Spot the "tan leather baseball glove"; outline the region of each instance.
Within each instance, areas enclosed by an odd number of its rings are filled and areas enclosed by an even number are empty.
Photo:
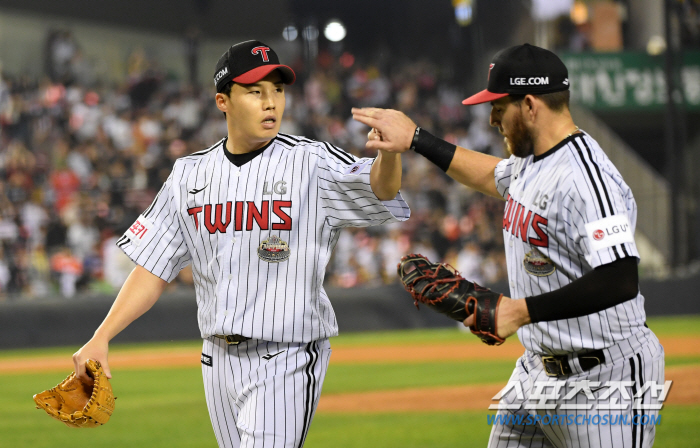
[[[94,380],[93,385],[79,380],[74,371],[62,382],[55,387],[35,395],[33,397],[38,409],[43,409],[52,417],[64,423],[69,427],[84,428],[100,426],[106,423],[114,411],[116,398],[113,394],[112,387],[99,362],[91,359],[86,362],[86,369],[89,376]]]

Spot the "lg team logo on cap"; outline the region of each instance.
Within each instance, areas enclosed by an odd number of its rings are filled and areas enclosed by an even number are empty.
[[[270,48],[265,46],[259,46],[252,49],[251,52],[254,55],[261,54],[264,62],[269,62],[269,60],[267,52],[270,51]]]
[[[496,63],[491,63],[489,67],[489,71],[488,73],[487,80],[491,79],[490,78],[490,74],[492,69],[494,68],[495,64]]]

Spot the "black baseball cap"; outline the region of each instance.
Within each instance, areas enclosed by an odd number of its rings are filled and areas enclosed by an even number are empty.
[[[569,90],[568,71],[562,60],[551,51],[535,46],[526,43],[499,51],[494,57],[489,67],[488,88],[470,97],[461,102],[466,105],[472,105],[492,101],[510,95],[543,94]]]
[[[262,79],[275,69],[279,70],[282,76],[282,81],[286,84],[293,84],[295,80],[295,73],[290,67],[280,64],[278,56],[268,45],[256,40],[250,40],[233,45],[221,56],[216,66],[214,78],[217,93],[225,85],[231,81],[243,84],[252,84]]]

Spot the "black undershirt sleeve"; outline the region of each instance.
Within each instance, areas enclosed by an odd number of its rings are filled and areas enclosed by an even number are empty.
[[[636,297],[638,293],[638,274],[636,257],[628,257],[600,266],[560,289],[536,296],[525,298],[532,323],[544,321],[550,321],[578,317],[598,312],[614,306]]]

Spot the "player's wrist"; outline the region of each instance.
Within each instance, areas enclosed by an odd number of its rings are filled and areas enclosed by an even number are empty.
[[[503,339],[507,338],[518,331],[519,328],[529,323],[529,315],[527,311],[527,307],[523,300],[515,300],[503,295],[499,301],[497,307],[497,336]]]
[[[395,161],[400,160],[400,157],[401,153],[387,150],[379,149],[377,150],[380,156],[381,154],[381,160],[384,161]]]
[[[530,315],[527,304],[525,300],[515,300],[511,299],[514,305],[516,305],[517,313],[517,321],[520,327],[531,323]]]
[[[456,145],[450,143],[446,141],[434,136],[420,127],[416,127],[410,147],[411,149],[425,157],[444,171],[447,172],[456,151]]]
[[[110,335],[108,335],[104,329],[98,328],[94,333],[92,338],[91,338],[90,342],[98,344],[107,345],[108,345],[111,339]]]

